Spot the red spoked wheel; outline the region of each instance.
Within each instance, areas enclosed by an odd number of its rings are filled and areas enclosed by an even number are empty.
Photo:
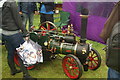
[[[20,66],[18,59],[19,56],[16,54],[15,53],[14,60],[15,64],[18,66]],[[34,65],[32,65],[26,68],[29,70],[32,69],[36,66]]]
[[[88,61],[88,67],[89,65],[88,69],[95,70],[99,68],[101,64],[101,57],[97,50],[96,50],[92,48],[90,54],[89,52]]]
[[[75,56],[71,54],[69,54],[65,56],[62,61],[62,65],[64,72],[69,78],[74,79],[79,79],[82,75],[82,71],[83,73],[82,69],[82,65],[78,58]]]
[[[43,37],[47,33],[46,31],[56,31],[57,30],[57,27],[54,25],[55,24],[49,21],[47,21],[41,24],[40,26],[40,28],[39,28],[40,30],[44,30],[44,31],[41,32],[43,34]],[[45,31],[45,30],[47,30]]]

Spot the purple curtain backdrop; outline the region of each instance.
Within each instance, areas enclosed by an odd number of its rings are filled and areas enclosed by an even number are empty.
[[[74,24],[73,25],[74,31],[77,36],[80,36],[80,31],[81,25],[80,27],[81,23],[80,12],[81,8],[87,8],[89,10],[89,14],[87,28],[87,39],[95,41],[102,43],[104,43],[104,42],[99,36],[102,30],[107,19],[113,8],[115,4],[114,2],[63,2],[63,11],[71,12],[70,13],[70,23]]]

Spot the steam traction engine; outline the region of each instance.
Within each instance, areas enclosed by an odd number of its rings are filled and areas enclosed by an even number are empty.
[[[69,78],[73,79],[77,79],[81,77],[84,69],[84,71],[88,71],[88,69],[95,70],[99,68],[101,63],[101,58],[97,50],[93,49],[91,44],[86,43],[86,33],[87,25],[88,11],[87,9],[83,9],[81,12],[82,16],[81,14],[81,37],[79,41],[76,41],[75,36],[70,34],[64,35],[58,35],[61,34],[57,31],[57,27],[52,23],[48,21],[47,21],[42,24],[41,25],[39,30],[32,30],[30,34],[30,38],[35,42],[42,46],[43,55],[44,59],[49,55],[51,56],[52,53],[52,55],[59,54],[64,54],[65,56],[62,61],[62,65],[64,72]],[[17,54],[14,58],[15,63],[18,65],[19,65],[18,58]],[[27,68],[27,69],[31,69],[36,65],[32,65],[28,67]]]
[[[77,42],[74,35],[64,35],[66,36],[62,35],[63,36],[59,35],[57,31],[55,33],[54,29],[55,31],[55,25],[52,23],[47,21],[47,22],[44,23],[39,27],[44,30],[38,30],[32,31],[34,32],[30,34],[30,38],[34,41],[41,45],[43,49],[43,54],[46,53],[58,54],[62,54],[67,55],[63,58],[62,62],[62,66],[65,73],[69,78],[73,79],[77,79],[82,76],[83,69],[82,71],[83,68],[85,70],[83,71],[88,71],[88,69],[95,70],[100,66],[101,62],[101,58],[98,52],[94,49],[93,49],[91,44],[86,43],[86,33],[87,25],[88,11],[87,9],[83,9],[81,17],[82,21],[81,19],[81,39],[78,41]],[[47,27],[46,29],[44,25],[47,25]],[[50,28],[52,27],[54,26],[54,28]]]

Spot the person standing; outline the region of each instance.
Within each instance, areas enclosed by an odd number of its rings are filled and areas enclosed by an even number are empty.
[[[120,12],[119,14],[120,10],[120,0],[114,7],[110,15],[107,20],[101,33],[100,36],[104,41],[107,45],[106,54],[107,52],[106,57],[106,63],[108,67],[108,80],[120,80],[120,67],[118,62],[119,62],[120,55],[119,52],[120,54],[119,46],[120,48],[118,41],[120,38],[120,36],[118,35],[116,35],[118,36],[113,38],[113,34],[116,33],[120,34],[119,33],[120,25]],[[115,42],[112,41],[115,40]]]
[[[22,17],[23,23],[25,26],[26,28],[27,22],[28,21],[29,21],[28,32],[29,30],[33,25],[34,15],[34,13],[37,14],[37,7],[36,2],[28,2],[30,1],[26,2],[22,2],[22,0],[18,0],[21,2],[18,2],[18,5],[19,13]]]
[[[55,6],[54,2],[40,2],[40,6],[39,10],[40,14],[40,22],[41,24],[46,21],[54,22],[53,16],[54,12],[54,8]]]
[[[2,11],[2,28],[1,26],[2,32],[2,38],[5,42],[5,45],[7,49],[8,53],[7,59],[9,68],[10,68],[11,74],[11,75],[15,75],[16,73],[20,73],[22,69],[23,75],[24,80],[28,80],[29,77],[29,80],[37,80],[33,78],[29,75],[29,74],[27,69],[25,67],[22,60],[19,57],[19,61],[21,70],[17,70],[15,66],[14,60],[14,56],[16,51],[16,47],[17,49],[20,45],[20,44],[24,43],[23,35],[26,38],[24,39],[28,39],[29,34],[28,33],[26,29],[25,30],[23,23],[22,25],[22,20],[19,14],[18,9],[18,8],[15,1],[13,0],[8,0],[3,4]]]

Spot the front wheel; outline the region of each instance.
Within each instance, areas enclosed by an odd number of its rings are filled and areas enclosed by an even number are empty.
[[[62,65],[64,72],[69,78],[74,79],[79,79],[82,75],[83,71],[82,70],[82,65],[79,59],[75,56],[71,54],[69,54],[65,56],[62,61]]]

